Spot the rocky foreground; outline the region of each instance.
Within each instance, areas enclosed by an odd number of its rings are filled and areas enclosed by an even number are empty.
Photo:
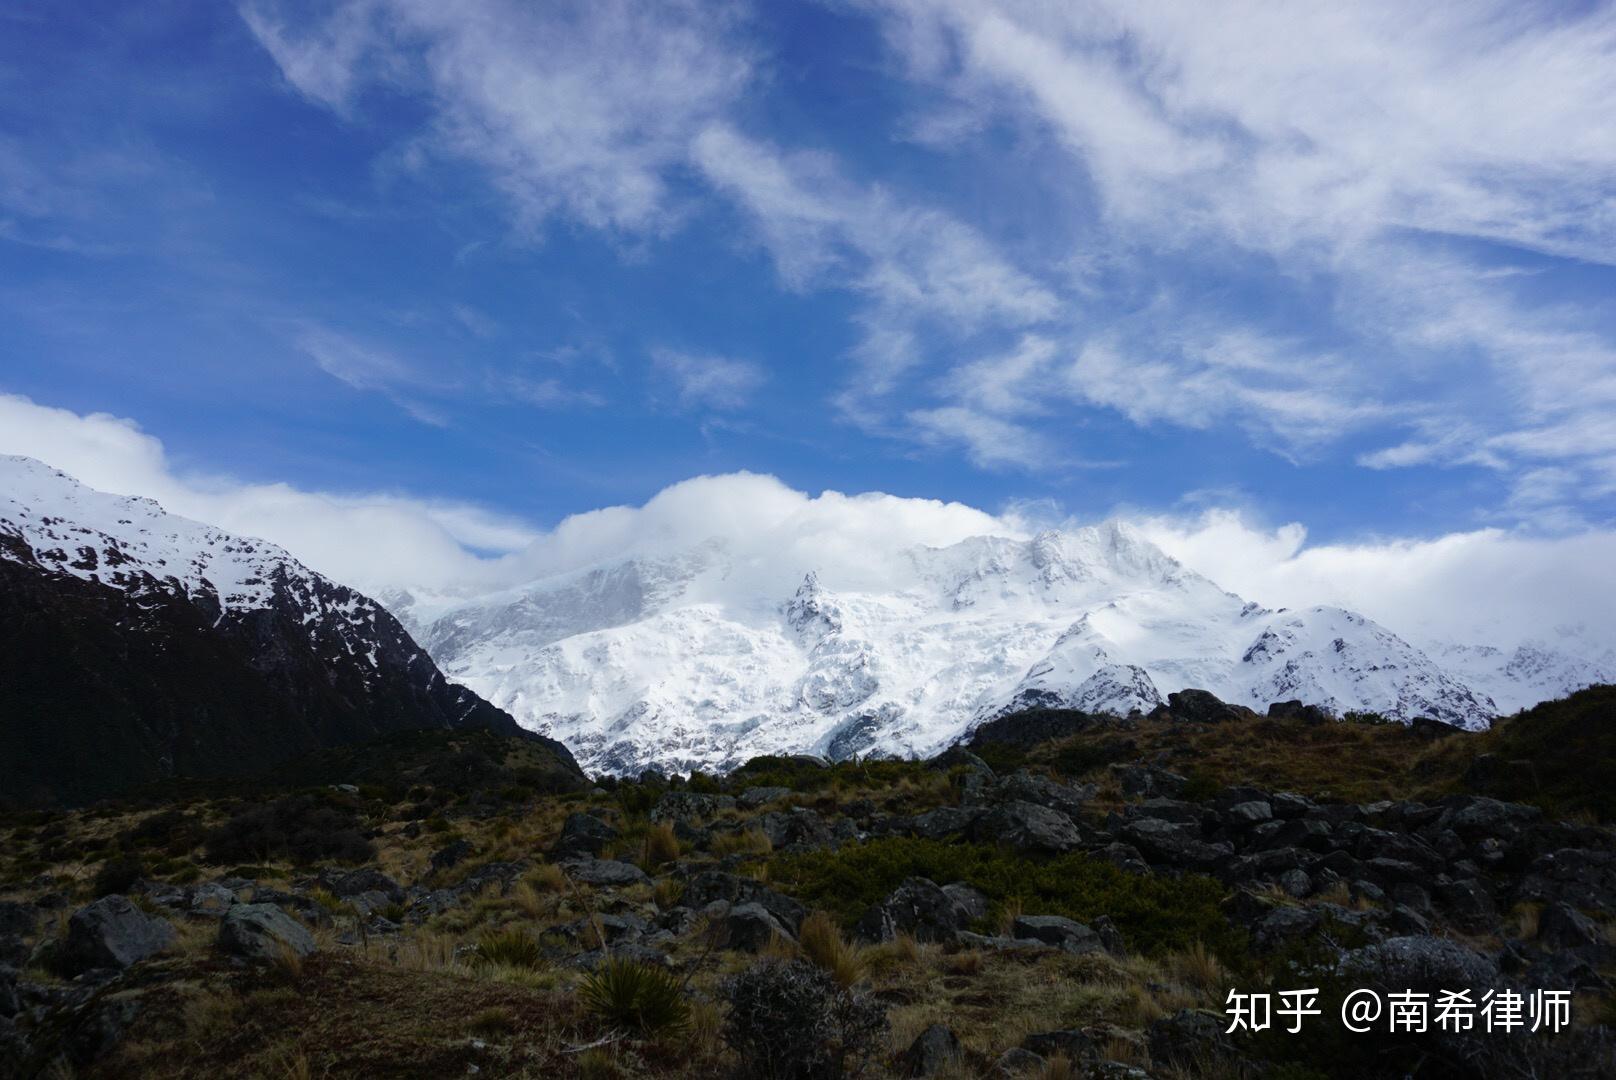
[[[1616,1058],[1616,837],[1609,800],[1616,689],[1594,688],[1481,733],[1333,720],[1296,706],[1262,717],[1193,693],[1132,721],[1050,710],[1002,718],[930,762],[827,763],[811,758],[760,758],[724,778],[656,776],[558,791],[554,775],[523,768],[520,743],[485,733],[415,733],[364,751],[313,760],[244,790],[167,790],[71,813],[15,815],[0,825],[0,1073],[22,1076],[1148,1077],[1611,1076]],[[1570,1025],[1559,1031],[1344,1031],[1339,1000],[1358,989],[1570,992]],[[1300,1031],[1229,1032],[1228,995],[1317,987],[1321,1012]]]

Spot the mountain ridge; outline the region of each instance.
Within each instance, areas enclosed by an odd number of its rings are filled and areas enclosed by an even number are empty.
[[[280,548],[169,514],[151,500],[102,494],[30,458],[2,457],[0,466],[0,717],[0,786],[19,802],[84,801],[139,783],[175,777],[243,774],[302,753],[409,728],[485,728],[514,735],[522,730],[511,717],[463,686],[450,683],[394,616],[371,598],[311,571]],[[558,764],[582,777],[564,746],[552,745]]]

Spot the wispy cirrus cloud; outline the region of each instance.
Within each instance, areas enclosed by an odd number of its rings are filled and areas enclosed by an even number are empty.
[[[753,393],[765,383],[766,376],[761,366],[749,361],[708,354],[659,347],[651,350],[653,368],[671,388],[680,408],[695,409],[733,410],[745,405]]]
[[[678,0],[653,4],[624,0],[531,4],[502,0],[484,0],[446,5],[430,0],[349,0],[316,20],[298,19],[287,4],[257,0],[242,6],[243,17],[290,84],[312,100],[350,116],[362,107],[363,94],[377,87],[419,91],[432,111],[418,144],[425,152],[471,161],[485,169],[524,227],[533,231],[559,213],[596,227],[632,234],[665,232],[679,217],[670,174],[684,162],[690,137],[738,96],[752,71],[750,52],[737,33],[734,6]]]

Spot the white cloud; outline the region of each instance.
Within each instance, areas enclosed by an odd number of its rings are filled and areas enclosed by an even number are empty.
[[[1238,3],[1218,7],[1124,0],[1063,6],[1010,0],[870,0],[911,72],[961,99],[1034,119],[1064,144],[1090,174],[1109,209],[1137,227],[1205,232],[1278,253],[1319,242],[1333,247],[1389,229],[1410,227],[1490,237],[1607,262],[1616,256],[1616,216],[1607,186],[1616,161],[1616,139],[1606,109],[1616,92],[1616,11],[1602,5],[1563,15],[1503,1],[1411,9],[1389,0],[1341,5]]]
[[[0,452],[35,456],[102,490],[153,497],[174,512],[279,543],[317,570],[361,587],[484,591],[639,555],[677,554],[717,538],[728,546],[737,568],[724,587],[778,597],[796,587],[781,567],[818,566],[846,588],[888,589],[904,572],[903,552],[916,544],[943,546],[978,534],[1024,537],[1058,511],[1017,506],[995,515],[957,503],[878,494],[802,493],[772,477],[746,473],[701,477],[672,485],[639,507],[616,506],[571,516],[544,530],[483,508],[391,494],[331,494],[242,481],[175,467],[158,441],[130,420],[45,407],[16,396],[0,396]],[[1493,529],[1422,539],[1390,538],[1311,546],[1300,523],[1264,528],[1236,511],[1212,508],[1190,518],[1127,512],[1122,515],[1170,554],[1247,598],[1278,607],[1334,602],[1359,610],[1403,634],[1512,645],[1525,638],[1554,638],[1564,628],[1581,628],[1587,642],[1616,641],[1616,532],[1593,528],[1550,540]]]
[[[831,271],[886,312],[902,318],[933,317],[967,329],[993,322],[1020,327],[1055,315],[1059,301],[1045,286],[1007,261],[976,229],[944,213],[900,201],[880,187],[858,188],[840,175],[832,158],[819,154],[787,154],[720,124],[701,132],[693,147],[694,159],[712,183],[732,196],[751,217],[783,277],[795,287],[821,283]]]
[[[1015,466],[1030,469],[1056,469],[1062,464],[1059,454],[1042,436],[1017,423],[960,406],[945,406],[936,408],[910,411],[906,417],[917,431],[922,442],[964,445],[971,462],[985,468]]]
[[[948,344],[985,329],[1016,329],[1043,323],[1058,314],[1059,300],[1048,287],[1013,264],[973,227],[943,212],[902,202],[880,186],[859,187],[842,176],[834,160],[824,154],[786,153],[722,125],[712,125],[695,140],[692,153],[707,179],[743,207],[788,287],[835,286],[849,288],[867,302],[855,320],[864,335],[850,353],[855,368],[847,386],[832,398],[844,417],[868,430],[934,445],[963,444],[979,465],[1027,464],[1048,457],[1043,437],[958,403],[910,412],[904,421],[894,420],[883,398],[901,388],[904,377],[924,366],[928,344],[937,338]]]
[[[1586,642],[1607,644],[1616,639],[1616,565],[1608,556],[1616,547],[1616,531],[1589,528],[1553,539],[1492,529],[1455,533],[1428,539],[1379,539],[1307,547],[1305,527],[1295,523],[1264,529],[1236,511],[1213,509],[1193,518],[1134,516],[1134,523],[1164,550],[1242,596],[1273,606],[1300,606],[1329,602],[1358,610],[1404,636],[1511,645],[1526,639],[1555,640],[1562,630],[1581,630]]]
[[[1216,328],[1198,332],[1192,327],[1165,329],[1154,322],[1113,331],[1089,340],[1065,372],[1067,386],[1080,400],[1113,408],[1141,426],[1163,421],[1201,430],[1226,421],[1239,424],[1262,444],[1291,453],[1303,452],[1354,429],[1398,416],[1402,409],[1367,396],[1353,369],[1334,356],[1308,350],[1295,343],[1243,330]]]
[[[665,348],[656,348],[651,351],[652,364],[662,376],[672,384],[680,405],[686,408],[737,409],[746,404],[752,393],[765,383],[765,375],[761,367],[751,362],[707,354],[700,354]]]
[[[529,543],[536,531],[514,518],[454,500],[432,500],[385,493],[352,494],[302,491],[282,483],[250,483],[200,470],[178,467],[170,461],[160,440],[142,430],[135,421],[102,413],[84,415],[36,404],[23,397],[0,394],[0,453],[34,456],[100,490],[156,498],[168,511],[281,544],[310,566],[341,581],[373,590],[408,582],[431,588],[478,576],[487,565],[475,552],[508,552]]]
[[[536,228],[553,214],[564,213],[592,226],[634,233],[665,231],[675,216],[669,174],[683,163],[691,136],[737,97],[751,74],[749,51],[736,34],[731,6],[680,0],[602,0],[534,4],[497,0],[444,4],[434,0],[349,0],[321,21],[292,28],[279,3],[253,2],[242,8],[245,20],[293,86],[312,99],[351,115],[367,87],[423,89],[432,112],[421,147],[484,167],[526,227]]]
[[[1594,308],[1534,300],[1490,243],[1616,266],[1616,131],[1608,107],[1616,97],[1616,8],[1602,4],[1561,11],[1497,1],[1414,8],[1388,0],[1336,5],[1241,2],[1216,6],[1129,0],[1060,5],[1023,0],[867,0],[907,74],[933,92],[941,117],[976,117],[963,139],[994,116],[1015,126],[1029,170],[1069,189],[1073,213],[1098,205],[1084,241],[1106,256],[1105,287],[1082,308],[1089,325],[1072,329],[1087,344],[1071,375],[1079,397],[1143,423],[1238,424],[1261,442],[1290,452],[1361,428],[1407,428],[1359,460],[1374,468],[1458,463],[1521,472],[1553,461],[1598,484],[1612,452],[1599,420],[1616,409],[1616,344]],[[1160,270],[1188,265],[1216,276],[1250,273],[1324,331],[1329,349],[1287,345],[1260,368],[1219,353],[1218,334],[1240,331],[1241,308],[1225,289],[1157,285]],[[1117,295],[1157,288],[1157,301],[1116,325]]]

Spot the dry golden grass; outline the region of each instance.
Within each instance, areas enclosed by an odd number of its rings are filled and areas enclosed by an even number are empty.
[[[1056,1054],[1047,1059],[1040,1075],[1041,1080],[1077,1080],[1079,1073],[1069,1058],[1061,1054]]]
[[[733,832],[721,833],[715,836],[711,845],[714,853],[720,857],[733,854],[756,855],[767,855],[773,852],[772,843],[766,834],[755,828]]]
[[[722,1044],[721,1037],[724,1015],[717,1003],[709,999],[697,999],[691,1003],[689,1023],[686,1034],[692,1053],[699,1058],[713,1058],[720,1052]]]
[[[562,868],[558,864],[546,863],[537,867],[526,876],[525,882],[537,891],[544,892],[563,892],[567,887],[568,881]]]
[[[1516,905],[1510,912],[1516,932],[1516,936],[1523,940],[1532,940],[1538,936],[1540,928],[1540,918],[1544,905],[1536,902],[1525,902]]]
[[[1000,905],[996,927],[998,932],[1002,936],[1012,936],[1015,920],[1024,915],[1024,906],[1021,897],[1010,897]]]
[[[1227,971],[1217,957],[1200,942],[1195,942],[1189,949],[1173,954],[1166,958],[1165,965],[1177,979],[1198,990],[1215,995],[1225,989],[1229,978]]]
[[[270,961],[270,968],[277,979],[289,985],[294,985],[301,980],[304,968],[304,957],[294,949],[283,945],[275,953]]]
[[[674,878],[664,877],[656,881],[653,887],[651,899],[659,909],[666,910],[676,905],[684,893],[684,883]]]
[[[661,866],[678,858],[681,853],[681,845],[670,822],[663,822],[653,825],[648,829],[642,842],[640,865],[649,872]]]
[[[206,1042],[217,1037],[234,1024],[241,1012],[244,1004],[239,994],[230,988],[207,987],[187,1000],[182,1012],[182,1019],[187,1037],[195,1041]]]
[[[864,964],[857,950],[847,943],[834,919],[824,911],[814,911],[804,919],[799,929],[799,944],[804,957],[829,974],[842,988],[850,987],[864,975]]]

